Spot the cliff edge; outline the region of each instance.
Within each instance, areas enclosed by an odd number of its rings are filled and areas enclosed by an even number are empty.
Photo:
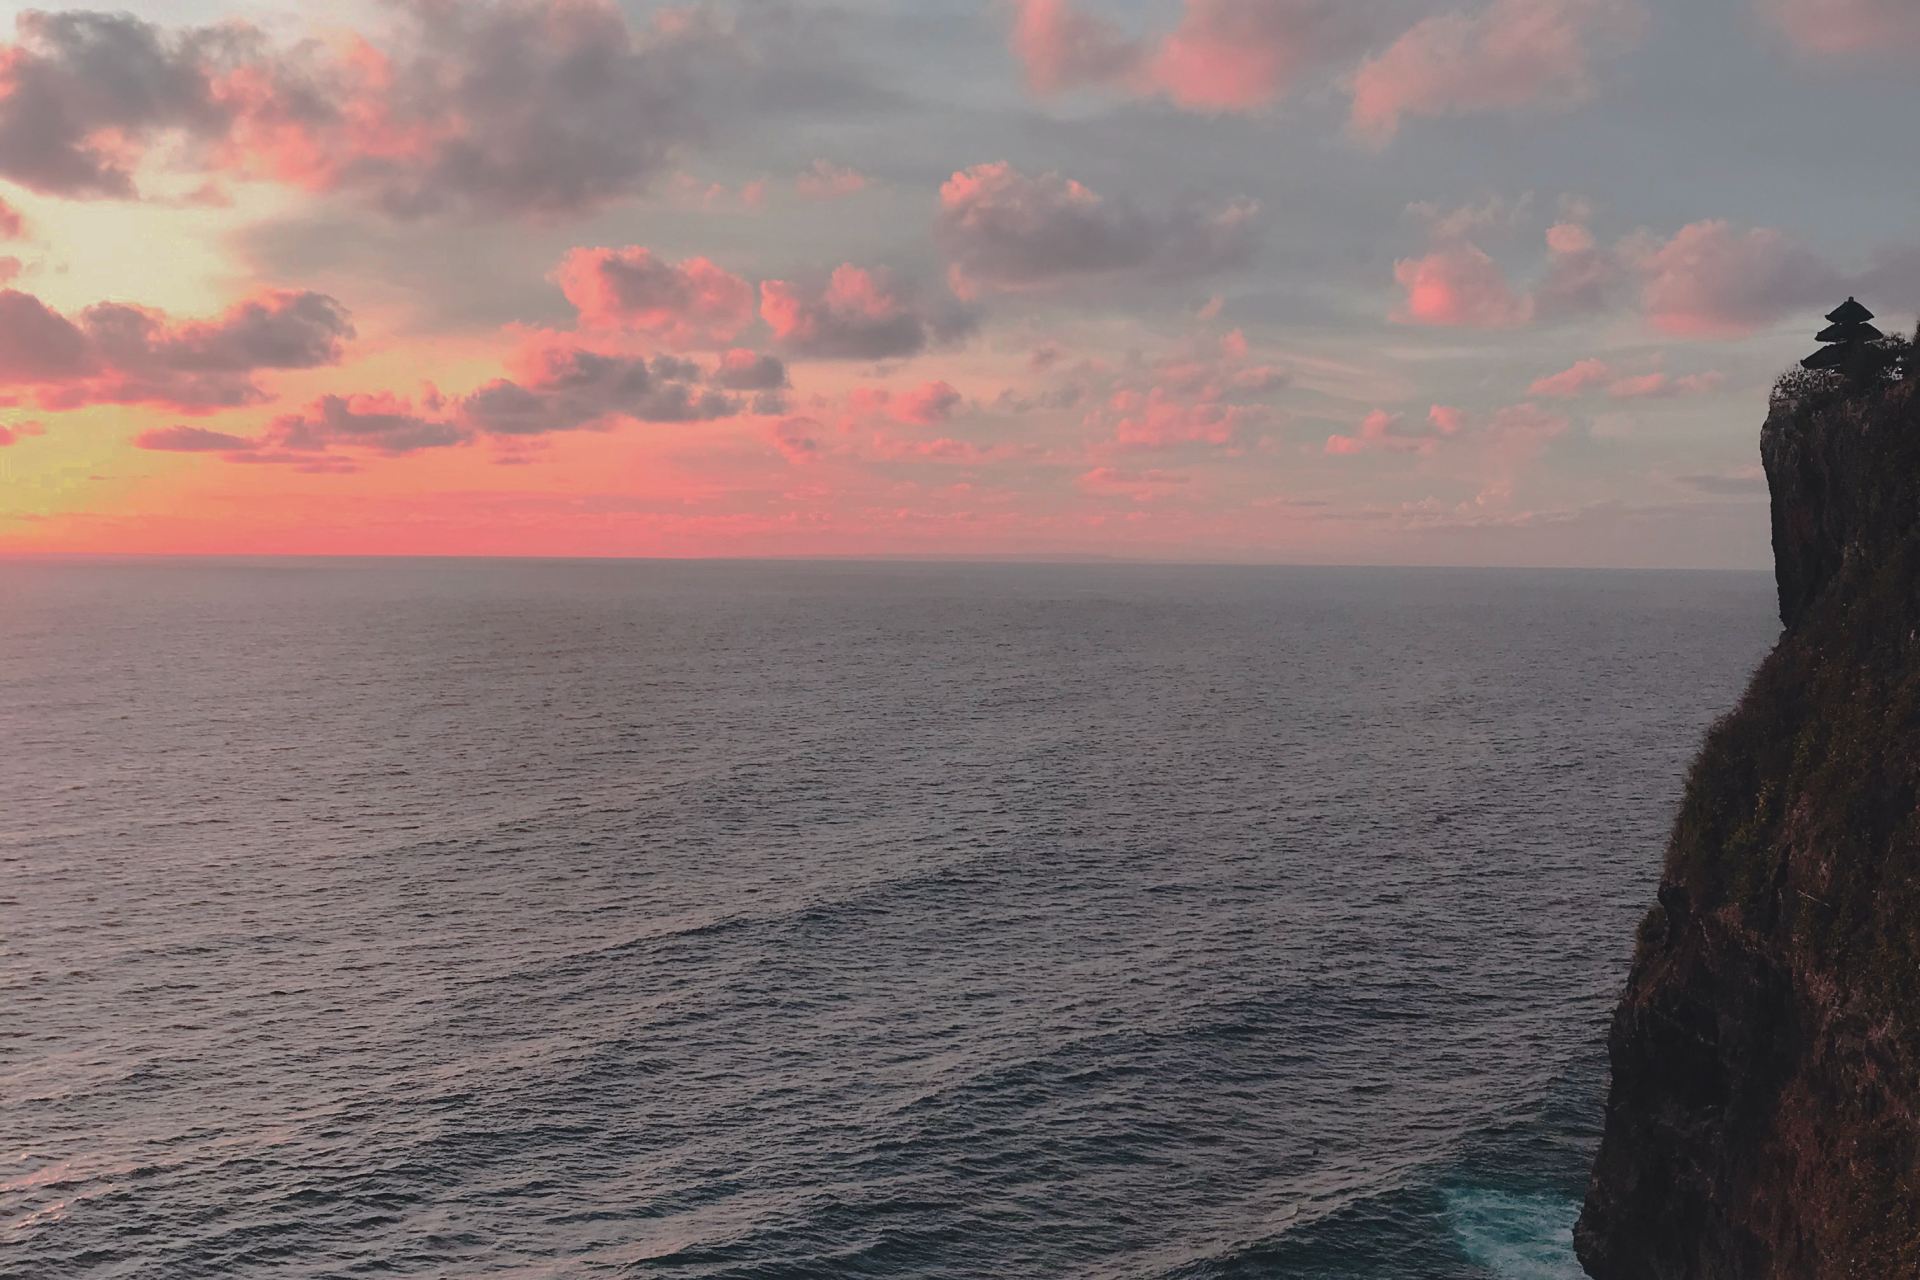
[[[1654,908],[1642,926],[1630,978],[1609,1037],[1613,1076],[1600,1151],[1575,1239],[1581,1261],[1596,1280],[1758,1280],[1920,1277],[1920,736],[1920,380],[1796,400],[1777,396],[1762,436],[1784,634],[1734,711],[1713,727],[1692,769]]]

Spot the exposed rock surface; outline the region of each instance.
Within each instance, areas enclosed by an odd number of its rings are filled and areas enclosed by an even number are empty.
[[[1635,962],[1609,1038],[1614,1075],[1603,1140],[1576,1240],[1582,1262],[1597,1280],[1759,1280],[1920,1277],[1920,725],[1920,382],[1912,381],[1823,403],[1777,403],[1762,433],[1784,633],[1736,709],[1712,729],[1691,774],[1655,907],[1641,930]]]

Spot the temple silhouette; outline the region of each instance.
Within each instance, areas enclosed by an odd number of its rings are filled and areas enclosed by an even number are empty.
[[[1830,325],[1816,336],[1816,340],[1826,345],[1802,361],[1802,367],[1808,370],[1838,370],[1858,367],[1873,343],[1885,337],[1872,323],[1874,314],[1850,295],[1845,303],[1827,316]]]

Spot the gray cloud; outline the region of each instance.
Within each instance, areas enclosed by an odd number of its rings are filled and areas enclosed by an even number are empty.
[[[97,368],[97,355],[88,337],[72,321],[50,309],[39,298],[10,288],[0,292],[0,384],[15,386],[25,383],[40,385],[82,378]]]
[[[354,331],[345,310],[333,299],[314,292],[272,292],[236,305],[213,321],[175,323],[163,314],[116,303],[95,304],[73,320],[54,312],[36,297],[14,290],[0,291],[0,389],[28,395],[44,407],[62,409],[100,403],[155,403],[193,413],[258,402],[265,396],[252,377],[259,370],[312,368],[337,362]]]
[[[465,442],[470,433],[460,424],[417,414],[407,402],[388,396],[375,397],[330,395],[320,398],[309,410],[276,418],[263,441],[255,442],[254,447],[287,451],[290,458],[301,453],[322,451],[335,444],[367,447],[393,456]]]
[[[237,29],[205,28],[172,34],[128,14],[30,11],[16,18],[16,38],[4,74],[5,97],[0,97],[0,174],[33,190],[59,195],[132,197],[134,182],[121,154],[98,139],[110,130],[138,150],[162,132],[177,131],[202,140],[221,136],[231,125],[230,111],[215,101],[212,82],[215,67],[255,53],[255,40]]]
[[[1257,206],[1249,201],[1151,214],[1123,201],[1104,197],[1080,183],[1051,172],[1033,177],[1005,163],[990,163],[956,173],[943,185],[936,235],[951,261],[955,287],[968,294],[981,289],[1023,290],[1081,280],[1136,274],[1161,279],[1199,277],[1246,264],[1254,252]]]
[[[685,146],[705,139],[757,82],[784,101],[824,98],[821,90],[761,42],[796,38],[788,24],[757,8],[732,21],[710,8],[685,10],[637,28],[611,0],[392,0],[398,27],[392,38],[340,56],[313,42],[281,48],[244,23],[173,30],[126,14],[87,12],[21,14],[0,83],[0,175],[36,191],[71,197],[133,198],[137,164],[164,144],[201,170],[349,193],[401,218],[456,211],[491,215],[576,213],[643,190]]]
[[[575,430],[615,418],[654,423],[675,423],[717,419],[739,413],[741,406],[737,399],[696,385],[701,370],[691,362],[668,357],[644,358],[611,356],[570,348],[546,353],[542,369],[526,384],[509,379],[494,380],[461,402],[459,416],[473,429],[499,435],[533,435]]]
[[[133,440],[135,447],[148,450],[171,452],[230,452],[251,450],[256,447],[256,442],[248,438],[225,432],[189,425],[177,425],[140,432]]]
[[[724,354],[713,378],[715,385],[733,391],[777,391],[789,385],[788,372],[784,363],[776,356],[757,353],[747,349],[734,349]]]
[[[219,453],[236,462],[289,464],[309,468],[336,449],[365,450],[395,456],[467,444],[481,437],[522,438],[603,427],[622,422],[666,424],[700,422],[736,416],[748,410],[748,401],[710,385],[721,375],[683,358],[609,355],[562,343],[529,352],[517,377],[493,379],[468,395],[450,401],[433,394],[421,405],[391,394],[324,396],[305,409],[277,417],[255,438],[184,426],[147,431],[134,439],[139,447],[163,451]],[[766,392],[751,403],[755,413],[778,404],[774,392]]]
[[[812,286],[777,279],[761,282],[761,314],[784,349],[797,357],[824,359],[890,359],[918,354],[934,342],[957,339],[973,329],[975,318],[961,307],[920,301],[912,289],[896,283],[889,273],[842,264],[824,285]]]

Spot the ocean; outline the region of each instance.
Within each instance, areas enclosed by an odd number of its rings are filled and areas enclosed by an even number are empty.
[[[1765,575],[845,563],[313,562],[0,563],[0,1273],[11,1280],[365,1277],[1308,1277],[1317,1280],[1572,1280],[1570,1232],[1601,1118],[1605,1032],[1693,750],[1778,632]]]

